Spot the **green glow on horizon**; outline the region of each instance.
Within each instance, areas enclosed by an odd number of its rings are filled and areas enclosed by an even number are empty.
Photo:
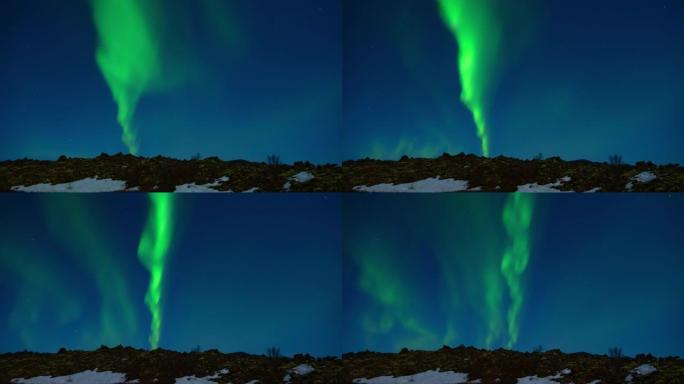
[[[152,349],[158,348],[160,338],[162,321],[163,280],[169,247],[170,247],[173,229],[173,195],[169,193],[151,193],[149,197],[152,205],[150,213],[138,247],[138,256],[140,260],[150,273],[150,279],[147,292],[144,299],[152,316],[149,340]]]
[[[82,335],[89,335],[84,342],[92,347],[96,347],[102,344],[107,345],[125,344],[131,342],[137,328],[137,316],[129,288],[129,283],[119,255],[114,253],[115,248],[110,242],[102,223],[96,214],[96,204],[91,204],[81,196],[60,196],[60,194],[48,194],[41,199],[46,208],[46,221],[55,239],[88,274],[93,280],[100,295],[99,328],[85,329]]]
[[[477,135],[481,141],[481,148],[483,156],[489,156],[489,135],[486,114],[486,99],[494,74],[494,69],[497,64],[500,29],[492,8],[490,0],[438,0],[441,17],[456,39],[459,48],[458,65],[462,90],[460,99],[471,112],[477,129]]]
[[[401,277],[399,269],[394,264],[386,249],[387,243],[380,247],[378,243],[356,254],[354,259],[359,269],[358,287],[373,299],[378,310],[378,314],[374,316],[368,314],[361,319],[361,323],[368,334],[383,335],[398,329],[407,331],[410,335],[396,341],[395,345],[398,349],[409,343],[414,346],[420,346],[429,347],[438,341],[436,335],[428,329],[415,312],[416,303],[412,295],[412,291]]]
[[[96,61],[107,83],[118,106],[117,119],[123,130],[122,139],[131,154],[137,154],[139,149],[137,134],[133,126],[133,117],[140,97],[161,81],[161,54],[160,39],[152,21],[153,12],[146,8],[150,3],[137,0],[92,0],[93,16],[99,39],[96,55]]]
[[[18,336],[25,348],[30,349],[39,348],[44,339],[46,330],[40,324],[41,317],[50,319],[52,323],[61,327],[76,321],[83,311],[83,302],[64,282],[69,278],[47,257],[42,256],[36,249],[29,249],[23,244],[11,244],[12,240],[4,237],[0,246],[0,275],[7,271],[18,279],[17,290],[17,297],[14,307],[6,312],[8,325]]]
[[[529,232],[533,211],[533,204],[532,197],[526,194],[516,193],[510,195],[503,209],[502,221],[510,239],[510,243],[503,255],[501,262],[501,272],[508,286],[511,303],[507,312],[508,330],[508,337],[507,348],[511,349],[518,339],[519,317],[524,299],[524,290],[522,277],[528,264],[530,255],[530,236]]]

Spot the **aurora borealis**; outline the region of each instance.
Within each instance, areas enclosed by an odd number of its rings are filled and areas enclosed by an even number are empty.
[[[132,125],[134,113],[140,98],[149,89],[162,81],[162,58],[159,40],[152,19],[162,13],[162,5],[151,2],[142,2],[135,0],[92,0],[93,17],[100,40],[96,53],[96,61],[104,76],[111,90],[118,107],[117,119],[123,130],[122,139],[131,154],[137,154],[139,145],[135,131]]]
[[[618,153],[627,162],[683,163],[684,157],[680,149],[684,141],[681,102],[684,89],[681,69],[684,65],[684,5],[681,1],[615,0],[522,0],[518,1],[500,0],[407,0],[392,2],[385,0],[344,0],[343,5],[343,47],[344,121],[342,133],[343,159],[369,158],[396,159],[404,155],[416,157],[436,157],[444,152],[481,154],[486,150],[491,157],[502,155],[529,159],[541,153],[546,157],[557,156],[570,160],[607,161],[609,154]]]
[[[471,111],[477,130],[477,134],[481,141],[482,156],[488,157],[489,152],[489,142],[486,119],[486,97],[490,87],[488,83],[495,79],[494,70],[499,58],[500,24],[493,13],[491,0],[474,1],[464,0],[438,0],[440,11],[446,25],[452,32],[458,44],[458,64],[462,91],[461,100]]]
[[[149,195],[151,207],[147,223],[141,237],[138,249],[138,256],[150,273],[150,280],[147,292],[145,296],[145,302],[149,309],[152,318],[149,338],[150,346],[154,349],[158,348],[162,323],[162,314],[163,284],[169,249],[173,235],[174,217],[173,213],[174,207],[174,198],[172,194],[163,193]]]
[[[337,0],[299,0],[291,4],[272,0],[144,0],[80,0],[61,2],[11,0],[3,2],[0,14],[0,45],[4,53],[0,68],[0,159],[19,158],[55,159],[62,155],[92,157],[103,153],[131,152],[146,157],[160,155],[186,159],[196,155],[262,161],[270,154],[278,154],[282,161],[306,160],[317,163],[340,162],[339,136],[341,113],[341,88],[340,5]]]
[[[151,215],[147,217],[148,198],[143,195],[108,195],[90,196],[44,194],[30,196],[0,195],[0,206],[3,212],[0,242],[0,350],[4,352],[28,349],[35,351],[55,351],[61,347],[86,349],[123,344],[140,348],[159,347],[187,351],[197,346],[261,354],[275,344],[284,354],[304,353],[334,355],[339,353],[338,324],[340,306],[339,199],[334,196],[318,195],[284,196],[272,195],[237,197],[229,200],[207,196],[175,196],[172,238],[164,267],[161,262],[167,247],[171,228],[160,223],[166,215],[168,194],[153,195]],[[159,329],[149,325],[162,318]],[[138,249],[149,270],[138,260]],[[162,288],[162,307],[157,305]]]
[[[678,275],[684,261],[679,256],[683,228],[677,224],[684,206],[683,196],[662,194],[544,195],[507,194],[375,195],[306,194],[280,195],[235,195],[230,200],[218,195],[174,196],[173,212],[166,212],[169,195],[64,195],[40,195],[4,195],[0,201],[7,218],[3,222],[0,261],[1,350],[53,351],[61,347],[91,349],[101,344],[188,350],[196,346],[259,353],[276,344],[285,353],[335,354],[359,350],[396,351],[402,348],[428,349],[464,344],[484,348],[506,348],[528,351],[540,346],[571,352],[603,353],[616,344],[628,354],[682,355],[683,284]]]
[[[416,195],[350,196],[344,199],[343,294],[342,350],[347,351],[371,350],[397,352],[403,347],[433,350],[444,344],[454,346],[462,344],[491,348],[503,347],[529,351],[540,345],[547,349],[559,348],[565,352],[585,352],[603,354],[612,346],[621,346],[626,354],[681,355],[684,336],[678,324],[684,321],[682,281],[678,276],[684,262],[680,255],[682,228],[677,221],[684,208],[684,195],[606,195],[587,197],[576,195],[442,195]]]

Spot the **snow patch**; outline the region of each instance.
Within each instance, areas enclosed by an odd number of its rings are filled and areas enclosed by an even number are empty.
[[[657,371],[657,370],[653,365],[647,364],[643,364],[633,369],[630,374],[628,374],[625,378],[626,383],[631,383],[634,378],[635,375],[639,375],[643,376],[651,374]]]
[[[468,382],[468,374],[464,373],[456,373],[452,371],[448,371],[442,372],[438,370],[430,370],[428,371],[412,375],[396,377],[388,376],[382,376],[370,379],[364,378],[354,379],[352,383],[361,384],[402,384],[406,383],[423,384],[462,384]]]
[[[562,191],[556,188],[561,186],[564,183],[570,182],[572,180],[570,176],[565,176],[553,183],[541,185],[537,183],[531,183],[518,186],[517,189],[518,192],[531,193],[537,193],[560,192],[572,192],[570,191]]]
[[[305,171],[301,172],[300,172],[295,175],[291,176],[290,179],[291,180],[295,182],[304,183],[308,182],[314,179],[314,175],[312,173]]]
[[[438,176],[435,178],[429,178],[409,183],[397,184],[384,183],[371,186],[361,185],[363,186],[356,186],[352,189],[359,192],[401,192],[426,193],[453,192],[464,191],[468,190],[468,181],[462,180],[456,180],[452,178],[442,179]]]
[[[314,179],[314,175],[312,173],[305,171],[303,171],[289,177],[287,182],[282,186],[285,191],[289,191],[292,186],[292,182],[303,183],[304,183],[308,182]]]
[[[229,369],[225,368],[214,373],[213,375],[204,377],[188,376],[183,377],[175,379],[175,384],[217,384],[213,379],[220,379],[224,375],[229,374]]]
[[[561,379],[564,375],[568,375],[573,372],[567,368],[560,371],[554,375],[545,377],[538,377],[537,375],[524,377],[517,380],[517,384],[561,384],[557,379]]]
[[[100,372],[96,370],[88,370],[70,375],[54,377],[46,376],[40,376],[27,379],[22,378],[12,379],[10,383],[21,384],[121,384],[126,383],[126,374],[107,371]]]
[[[291,369],[291,373],[292,372],[298,375],[306,375],[311,373],[315,370],[314,369],[311,365],[305,364],[301,364]]]
[[[218,192],[222,192],[214,188],[228,181],[230,177],[224,176],[211,183],[198,185],[195,183],[190,183],[179,185],[175,187],[175,193],[204,193],[211,192],[213,193]]]
[[[306,364],[301,364],[289,370],[290,374],[289,372],[283,379],[284,382],[287,383],[292,379],[292,374],[300,375],[302,376],[307,375],[313,372],[314,368],[310,365]]]
[[[126,182],[121,180],[90,178],[86,178],[84,179],[78,180],[66,183],[56,184],[51,184],[43,183],[26,186],[23,185],[11,187],[11,190],[19,192],[64,192],[87,193],[126,191]]]
[[[646,172],[642,172],[632,177],[631,180],[632,180],[643,183],[648,183],[656,179],[657,178],[655,174],[651,172],[647,171]]]
[[[645,171],[638,174],[630,178],[631,181],[626,184],[625,187],[626,190],[631,191],[634,186],[635,181],[636,182],[641,183],[648,183],[656,179],[657,178],[655,174],[649,171]]]

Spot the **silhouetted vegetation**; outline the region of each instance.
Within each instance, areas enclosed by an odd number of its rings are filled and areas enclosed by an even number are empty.
[[[608,356],[611,358],[616,359],[622,359],[624,356],[620,347],[611,347],[609,350]]]
[[[267,156],[267,164],[273,166],[278,166],[282,165],[280,158],[280,156],[275,154],[272,154]]]
[[[267,350],[266,356],[272,359],[279,359],[281,358],[280,349],[277,347],[269,347]]]
[[[609,164],[615,166],[619,166],[623,165],[623,163],[622,156],[618,154],[614,154],[609,156]]]

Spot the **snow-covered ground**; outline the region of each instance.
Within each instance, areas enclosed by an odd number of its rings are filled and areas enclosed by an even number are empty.
[[[122,180],[91,178],[87,178],[71,182],[58,184],[48,184],[44,183],[27,186],[20,185],[11,187],[11,191],[24,192],[62,192],[85,193],[139,191],[139,187],[130,188],[126,189],[126,182]],[[229,180],[229,176],[224,176],[211,183],[203,184],[190,183],[179,185],[175,187],[175,192],[180,193],[192,193],[197,192],[201,193],[214,192],[222,192],[214,188]],[[255,187],[247,192],[252,192],[256,190]]]
[[[363,186],[356,186],[352,189],[359,192],[401,192],[426,193],[449,192],[468,191],[468,181],[462,180],[456,180],[452,178],[442,179],[438,176],[435,178],[429,178],[408,183],[398,184],[383,183],[371,186],[361,185]]]
[[[86,371],[77,373],[70,375],[54,377],[46,376],[40,376],[27,379],[22,378],[12,379],[10,383],[19,384],[110,384],[133,383],[135,381],[126,381],[126,375],[122,373],[116,373],[109,371],[105,371],[101,372],[97,371],[88,370]]]
[[[533,183],[521,185],[517,187],[517,191],[520,192],[535,193],[539,192],[543,193],[556,192],[572,192],[570,191],[561,191],[558,187],[562,186],[562,184],[569,182],[572,180],[569,176],[565,176],[554,183],[552,183],[541,185],[537,183]]]
[[[630,374],[628,374],[625,378],[625,382],[630,384],[633,380],[635,376],[642,376],[651,374],[657,371],[657,369],[653,366],[649,364],[643,364],[633,369]]]
[[[370,186],[363,185],[353,187],[354,190],[360,192],[396,192],[433,193],[448,192],[471,191],[480,191],[482,187],[469,188],[469,182],[465,180],[456,180],[452,178],[442,179],[438,176],[424,179],[408,183],[397,184],[383,183]],[[545,184],[531,183],[517,186],[517,192],[530,193],[567,192],[573,191],[562,191],[558,188],[572,180],[568,175],[553,183]],[[595,188],[586,192],[597,192],[601,188]]]
[[[227,182],[230,178],[228,176],[224,176],[211,183],[204,184],[198,185],[195,183],[191,183],[180,185],[175,187],[175,192],[180,193],[197,193],[218,192],[222,192],[212,187],[216,187],[223,183]]]
[[[402,384],[406,383],[421,384],[457,384],[468,383],[468,374],[464,373],[458,373],[451,371],[430,370],[425,372],[419,373],[412,375],[396,377],[388,376],[382,376],[368,379],[366,378],[361,378],[353,380],[354,383],[359,384]]]
[[[27,186],[15,186],[10,189],[19,192],[68,192],[85,193],[108,192],[126,191],[126,182],[121,180],[90,178],[86,178],[71,182],[59,184],[48,184],[44,183]]]
[[[480,379],[469,381],[467,373],[458,373],[451,371],[442,371],[438,370],[431,370],[411,375],[397,377],[387,376],[383,376],[372,378],[362,378],[354,379],[353,382],[357,384],[458,384],[470,384],[479,383]],[[554,375],[545,377],[533,376],[529,376],[517,379],[517,384],[560,384],[560,379],[573,372],[569,369],[564,369]],[[601,380],[594,380],[589,384],[599,384]]]
[[[289,191],[292,186],[292,182],[299,183],[305,183],[310,181],[314,179],[314,175],[311,173],[306,171],[302,171],[288,178],[288,180],[283,186],[284,191]]]
[[[642,172],[634,176],[630,179],[631,181],[626,184],[625,187],[626,190],[630,191],[634,188],[634,183],[648,183],[656,179],[657,177],[654,173],[646,171],[647,172]]]
[[[42,376],[26,379],[22,378],[12,379],[10,383],[17,384],[131,384],[138,383],[138,380],[126,381],[126,374],[107,371],[88,370],[86,371],[77,373],[70,375],[54,377],[46,376]],[[213,380],[229,373],[229,369],[223,369],[210,376],[203,377],[187,376],[175,379],[175,384],[217,384]]]
[[[289,383],[291,381],[292,377],[291,375],[307,375],[313,372],[314,368],[311,366],[307,364],[301,364],[291,369],[290,368],[290,373],[289,373],[283,378],[283,382],[285,383]]]

